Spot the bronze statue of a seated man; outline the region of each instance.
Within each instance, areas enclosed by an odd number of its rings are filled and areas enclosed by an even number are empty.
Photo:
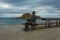
[[[31,18],[26,20],[28,21],[25,23],[25,27],[24,31],[29,31],[29,25],[31,25],[31,29],[35,29],[34,24],[35,22],[36,24],[36,18],[35,11],[33,11],[32,14]]]

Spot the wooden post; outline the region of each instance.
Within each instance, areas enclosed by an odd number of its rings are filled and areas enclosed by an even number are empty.
[[[58,20],[56,20],[56,26],[58,26]]]
[[[46,21],[46,25],[45,25],[47,28],[47,19]]]
[[[50,27],[50,20],[48,20],[48,27]]]
[[[59,27],[60,25],[60,19],[59,21]]]

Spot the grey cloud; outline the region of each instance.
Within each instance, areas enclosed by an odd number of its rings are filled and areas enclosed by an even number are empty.
[[[52,0],[54,1],[50,0],[0,0],[0,2],[2,2],[10,4],[14,7],[20,7],[27,6],[32,10],[21,10],[17,11],[18,9],[17,10],[7,9],[0,9],[0,14],[3,13],[3,14],[8,13],[13,14],[11,13],[15,14],[19,13],[20,14],[21,13],[30,12],[34,11],[32,9],[34,8],[44,6],[42,7],[47,6],[52,6],[59,9],[55,9],[58,10],[60,10],[60,0]],[[53,11],[55,10],[50,10],[49,9],[48,13],[55,13]]]

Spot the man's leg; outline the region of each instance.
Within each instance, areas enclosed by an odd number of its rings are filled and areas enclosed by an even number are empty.
[[[27,22],[25,23],[25,27],[24,31],[29,31],[29,23]]]

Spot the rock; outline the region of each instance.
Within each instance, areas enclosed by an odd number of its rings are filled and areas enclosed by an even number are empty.
[[[23,19],[27,19],[31,17],[32,15],[30,13],[26,13],[22,15],[21,18]],[[42,18],[40,16],[36,16],[37,20],[38,19]]]

